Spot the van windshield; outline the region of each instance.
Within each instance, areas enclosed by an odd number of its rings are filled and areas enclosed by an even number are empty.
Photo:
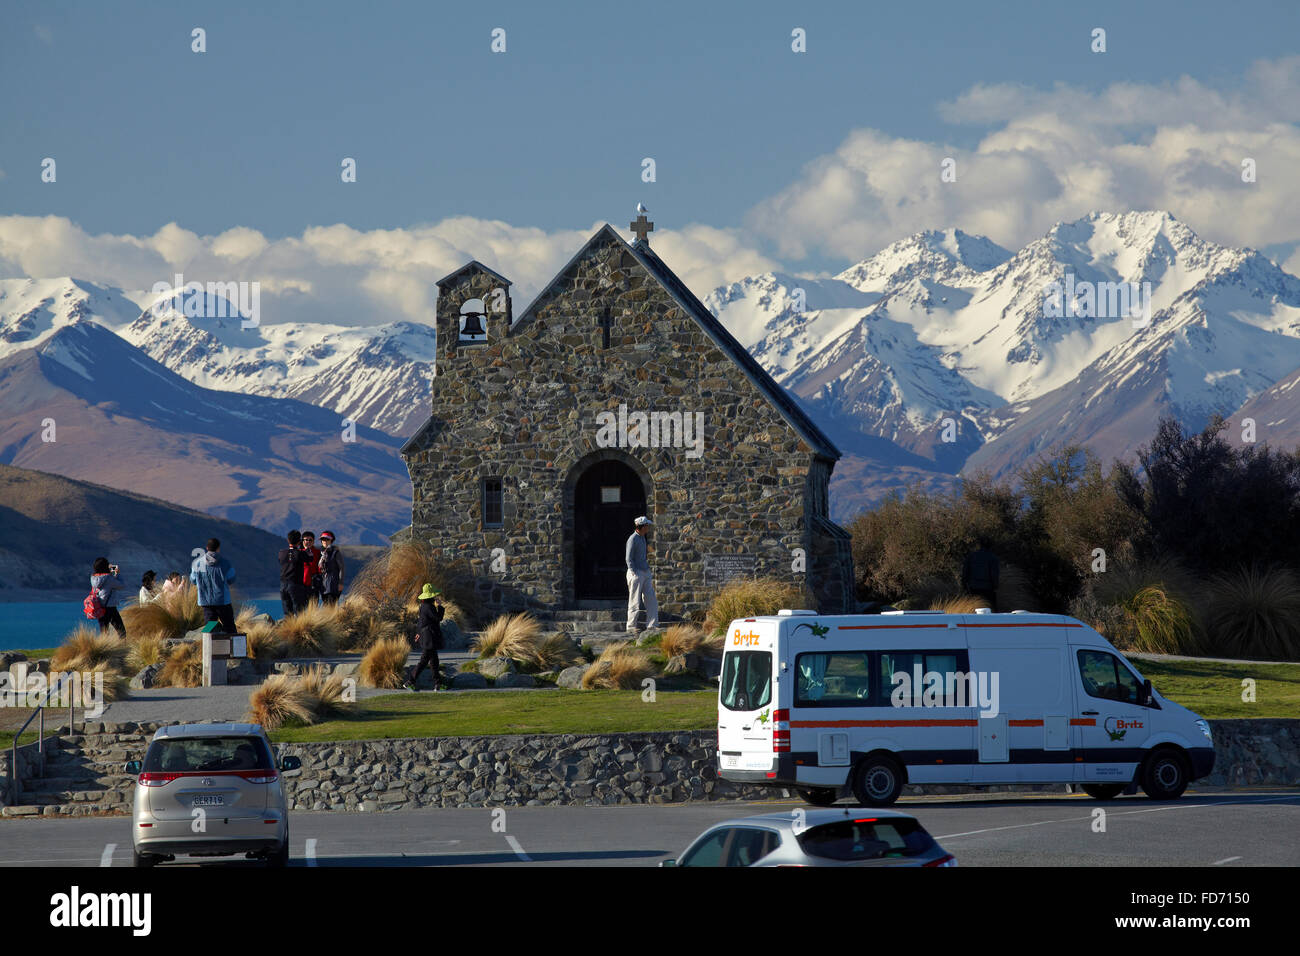
[[[771,698],[772,653],[765,651],[736,651],[725,654],[720,682],[720,701],[723,707],[736,711],[748,711],[767,706]]]

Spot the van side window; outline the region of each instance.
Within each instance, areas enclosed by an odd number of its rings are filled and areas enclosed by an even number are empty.
[[[1104,651],[1081,650],[1077,652],[1081,679],[1084,691],[1092,697],[1134,704],[1140,703],[1142,686],[1130,670],[1113,655]]]
[[[891,701],[893,692],[899,685],[895,680],[895,675],[902,673],[907,675],[909,682],[914,681],[916,666],[920,666],[923,680],[926,673],[934,672],[943,675],[945,690],[949,683],[948,675],[958,673],[965,674],[969,672],[968,661],[968,651],[964,649],[943,650],[891,651],[879,651],[879,690],[876,698],[880,706],[888,705]]]
[[[870,652],[836,652],[832,653],[806,653],[797,655],[795,665],[797,675],[795,700],[796,706],[871,706]]]

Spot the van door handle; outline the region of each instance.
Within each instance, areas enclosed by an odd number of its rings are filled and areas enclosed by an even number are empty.
[[[748,731],[751,729],[752,725],[742,725],[741,729],[744,731]]]
[[[1085,711],[1081,711],[1084,716],[1095,716],[1099,715],[1099,712],[1094,710],[1089,710]]]

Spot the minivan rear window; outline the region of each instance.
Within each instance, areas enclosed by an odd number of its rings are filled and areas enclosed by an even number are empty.
[[[750,711],[769,705],[771,698],[772,670],[772,653],[765,651],[736,651],[725,654],[720,681],[720,701],[723,707],[736,711]]]
[[[863,818],[855,820],[847,819],[810,828],[797,835],[802,850],[810,856],[840,861],[910,857],[925,853],[934,847],[933,839],[916,820],[906,818],[886,819]]]
[[[144,772],[178,773],[273,769],[272,757],[263,739],[256,736],[221,736],[210,737],[167,738],[153,741],[147,751],[143,766]]]

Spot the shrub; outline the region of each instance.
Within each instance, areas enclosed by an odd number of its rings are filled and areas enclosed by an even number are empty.
[[[534,662],[539,671],[561,670],[574,665],[583,659],[582,653],[575,641],[566,634],[555,633],[542,638],[536,645],[536,651]]]
[[[127,670],[134,675],[146,667],[153,666],[158,669],[166,658],[165,639],[161,633],[142,635],[134,638],[129,642],[130,646],[126,661]]]
[[[100,632],[97,626],[79,625],[51,655],[50,671],[90,671],[102,663],[120,672],[125,666],[130,647],[114,630]]]
[[[279,658],[287,656],[289,649],[287,642],[282,639],[275,624],[269,624],[264,621],[256,621],[245,627],[240,628],[247,638],[247,653],[251,659],[262,659]]]
[[[526,612],[506,616],[501,638],[496,647],[495,656],[509,657],[521,661],[528,661],[535,658],[536,643],[541,636],[541,627],[536,618]]]
[[[277,637],[286,645],[289,656],[325,656],[335,653],[345,636],[342,626],[340,610],[334,606],[310,604],[298,613],[287,616],[280,621],[277,628]]]
[[[640,689],[645,678],[654,676],[656,672],[650,655],[645,651],[630,644],[609,644],[583,676],[582,683],[584,689],[608,688],[615,689]]]
[[[962,594],[948,597],[935,599],[929,602],[928,610],[936,610],[952,614],[966,614],[975,613],[976,609],[988,606],[988,602],[983,598],[970,595]]]
[[[474,589],[474,578],[468,567],[462,564],[449,564],[437,559],[429,545],[414,541],[397,542],[384,554],[371,561],[353,581],[349,594],[390,620],[399,620],[426,582],[439,590],[449,618],[454,619],[465,630],[478,617],[478,602]]]
[[[310,667],[298,680],[299,689],[311,712],[313,720],[317,720],[342,715],[349,709],[349,703],[343,700],[344,689],[343,676],[333,673],[327,665],[320,664]]]
[[[277,674],[270,677],[250,694],[248,714],[245,719],[252,723],[260,724],[267,732],[288,724],[305,724],[311,722],[313,715],[309,700],[304,695],[300,680],[284,675]]]
[[[510,615],[502,615],[492,620],[476,637],[471,643],[471,650],[480,658],[500,656],[499,650],[506,637],[507,631],[510,621]]]
[[[692,625],[672,625],[664,632],[659,642],[659,646],[663,654],[669,658],[690,653],[698,653],[704,641],[704,634],[701,629]]]
[[[160,672],[155,678],[155,686],[168,687],[198,687],[202,685],[202,647],[199,641],[191,641],[176,645],[167,657]]]
[[[795,608],[812,606],[814,602],[805,590],[794,583],[773,578],[759,579],[736,579],[725,585],[711,603],[705,616],[704,631],[710,634],[718,634],[724,632],[728,624],[734,619],[774,614],[782,608]]]
[[[1280,660],[1300,660],[1300,580],[1291,569],[1252,566],[1214,576],[1208,583],[1204,625],[1206,633],[1207,651],[1225,656]]]
[[[1002,612],[1021,610],[1033,611],[1041,609],[1040,603],[1033,591],[1029,575],[1018,566],[1007,562],[1000,562],[999,575],[999,583],[995,593],[997,609]]]
[[[398,688],[404,683],[406,666],[411,647],[403,637],[380,639],[369,649],[363,658],[358,671],[359,680],[362,686],[374,688]]]
[[[143,633],[159,633],[166,639],[179,639],[188,632],[202,627],[204,623],[202,610],[197,603],[197,588],[187,580],[179,591],[161,596],[156,602],[124,608],[121,612],[128,634]]]
[[[1193,654],[1197,652],[1196,621],[1191,609],[1168,590],[1157,586],[1148,586],[1142,588],[1121,605],[1132,621],[1135,633],[1130,649],[1140,652],[1174,654]]]

